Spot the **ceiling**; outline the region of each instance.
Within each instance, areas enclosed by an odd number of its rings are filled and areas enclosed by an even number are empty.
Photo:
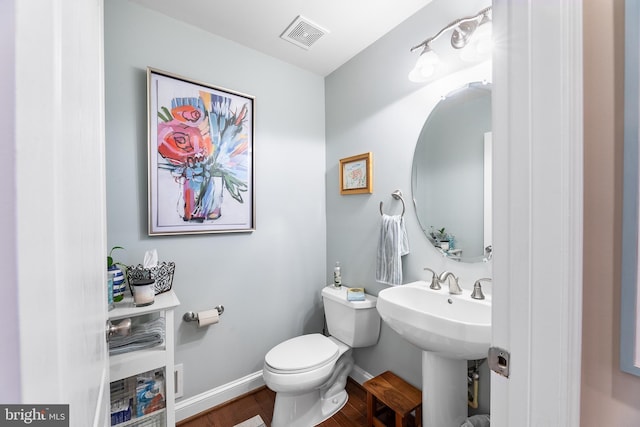
[[[322,76],[326,76],[430,2],[431,0],[248,0],[241,1],[203,0],[130,0],[133,2],[192,25]],[[307,49],[284,40],[280,36],[299,15],[328,31]]]

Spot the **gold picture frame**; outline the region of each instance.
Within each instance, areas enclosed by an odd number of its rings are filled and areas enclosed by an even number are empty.
[[[372,170],[372,153],[368,152],[361,154],[341,159],[339,160],[339,173],[340,195],[373,193]]]

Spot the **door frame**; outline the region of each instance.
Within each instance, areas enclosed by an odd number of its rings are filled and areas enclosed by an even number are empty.
[[[494,57],[494,247],[493,344],[511,350],[512,375],[508,380],[492,373],[492,424],[499,426],[560,425],[579,426],[580,369],[582,298],[582,2],[571,0],[548,2],[495,0],[493,10],[497,52]],[[551,163],[544,154],[558,153]],[[553,246],[545,236],[555,236]]]
[[[103,0],[76,1],[72,0],[21,0],[15,2],[15,153],[16,193],[13,198],[16,211],[16,239],[19,340],[20,403],[29,404],[69,404],[69,416],[74,425],[102,427],[109,424],[109,370],[105,330],[107,315],[106,270],[106,218],[104,62]]]
[[[495,0],[493,6],[494,36],[496,43],[494,51],[493,121],[494,143],[494,247],[493,328],[492,345],[509,350],[511,370],[509,379],[491,373],[491,422],[497,426],[529,426],[538,425],[579,426],[580,411],[582,304],[583,167],[582,52],[582,1],[560,0],[551,2]]]

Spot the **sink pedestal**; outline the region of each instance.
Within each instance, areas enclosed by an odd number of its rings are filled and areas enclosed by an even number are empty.
[[[467,361],[443,357],[434,352],[422,351],[422,388],[423,426],[458,427],[464,422],[468,415]]]
[[[491,300],[488,296],[485,300],[472,299],[470,291],[456,296],[441,290],[432,290],[426,282],[418,281],[399,286],[386,288],[379,292],[376,307],[383,321],[406,340],[423,350],[422,354],[423,426],[428,427],[458,427],[466,420],[468,411],[467,361],[485,358],[491,342]]]

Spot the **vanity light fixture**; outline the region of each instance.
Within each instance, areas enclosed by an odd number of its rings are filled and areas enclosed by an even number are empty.
[[[431,37],[410,49],[411,52],[422,49],[415,66],[409,74],[409,80],[416,82],[424,82],[435,73],[440,61],[432,46],[439,37],[447,31],[452,30],[451,45],[454,49],[461,49],[461,59],[474,62],[483,59],[491,50],[491,5],[472,16],[461,18],[450,23]]]
[[[409,80],[416,82],[420,82],[425,81],[429,77],[434,74],[440,61],[439,57],[432,49],[429,43],[426,43],[414,67],[409,74]]]

